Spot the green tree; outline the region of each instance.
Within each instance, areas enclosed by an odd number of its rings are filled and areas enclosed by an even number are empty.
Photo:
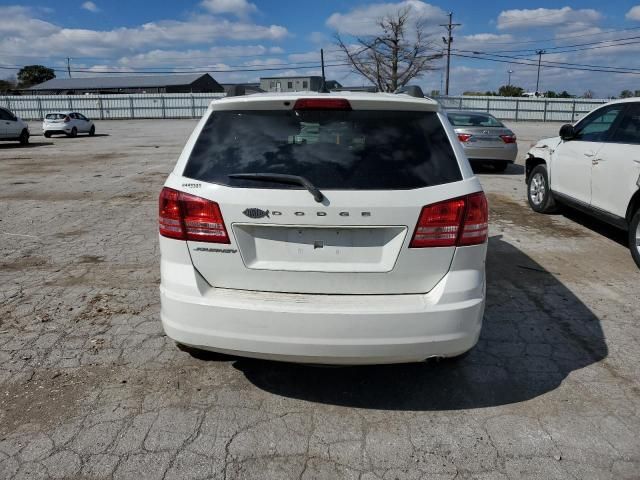
[[[15,88],[16,86],[14,81],[10,79],[3,79],[5,80],[0,80],[0,93],[3,93],[11,90]]]
[[[558,98],[574,98],[574,95],[572,95],[565,90],[563,90],[559,95],[558,93]]]
[[[55,73],[53,69],[40,65],[29,65],[21,68],[17,75],[18,83],[20,88],[27,88],[55,78]]]
[[[619,96],[621,98],[630,98],[634,96],[634,93],[630,90],[626,89],[622,91]]]
[[[524,92],[523,88],[512,85],[504,85],[499,88],[498,92],[498,96],[513,97],[518,97],[522,96]]]

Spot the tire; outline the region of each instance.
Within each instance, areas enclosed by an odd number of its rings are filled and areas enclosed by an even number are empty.
[[[95,126],[92,125],[92,126],[89,131],[89,136],[94,136],[95,134]]]
[[[53,135],[49,132],[44,132],[44,136],[45,138],[49,138]]]
[[[530,206],[533,210],[539,213],[552,213],[557,210],[556,204],[550,189],[546,165],[537,165],[530,173],[527,183],[527,199]]]
[[[508,168],[509,164],[509,162],[505,161],[496,161],[492,162],[492,164],[493,169],[497,172],[503,172]]]
[[[25,128],[21,133],[19,139],[20,144],[23,145],[28,145],[29,143],[29,133]]]
[[[640,268],[640,207],[634,214],[630,223],[629,232],[629,247],[633,258],[637,266]]]
[[[68,136],[73,138],[77,136],[77,128],[75,127],[73,127],[71,131],[68,135]]]

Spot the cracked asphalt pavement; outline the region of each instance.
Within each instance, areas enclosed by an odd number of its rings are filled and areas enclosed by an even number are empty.
[[[520,138],[521,159],[504,174],[478,171],[491,205],[491,235],[488,259],[488,300],[481,341],[469,356],[459,362],[352,368],[319,368],[180,351],[163,333],[159,319],[159,272],[155,198],[196,121],[97,121],[98,137],[44,139],[34,123],[31,147],[0,143],[0,479],[252,479],[556,479],[639,479],[640,470],[640,276],[624,244],[625,235],[577,213],[549,216],[535,214],[526,206],[522,159],[531,141],[556,133],[558,124],[510,124]]]

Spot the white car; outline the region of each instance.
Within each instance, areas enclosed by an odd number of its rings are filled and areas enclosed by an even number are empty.
[[[212,103],[190,137],[159,198],[159,237],[161,256],[161,320],[167,336],[188,347],[258,358],[320,364],[373,364],[421,361],[432,357],[457,357],[474,347],[480,334],[485,302],[485,262],[488,232],[488,211],[485,196],[450,123],[433,100],[402,94],[339,92],[334,93],[292,92],[229,97]]]
[[[606,222],[629,232],[629,246],[635,262],[640,266],[640,98],[632,98],[609,103],[594,110],[574,125],[564,125],[560,130],[560,136],[541,140],[529,151],[526,163],[526,179],[528,186],[528,201],[533,210],[543,213],[554,211],[559,203],[582,210]]]
[[[93,122],[79,112],[51,112],[46,114],[42,125],[43,135],[48,138],[55,134],[64,134],[70,137],[74,137],[81,133],[87,133],[91,136],[95,135],[95,126]]]
[[[0,140],[5,141],[19,141],[21,145],[26,145],[29,143],[30,131],[27,123],[8,110],[0,107]]]

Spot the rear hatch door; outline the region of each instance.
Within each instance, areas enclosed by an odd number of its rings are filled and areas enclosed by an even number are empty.
[[[213,112],[197,140],[182,176],[173,180],[184,191],[218,202],[231,242],[227,245],[188,241],[189,248],[194,266],[211,285],[226,288],[281,292],[343,294],[389,294],[420,293],[430,291],[449,270],[455,247],[408,248],[422,206],[469,193],[469,181],[463,181],[455,155],[437,113],[430,111],[393,111],[336,109],[307,111],[288,108],[280,110],[236,110]],[[233,178],[242,173],[284,174],[304,177],[321,191],[325,197],[319,203],[304,186],[268,180]]]

